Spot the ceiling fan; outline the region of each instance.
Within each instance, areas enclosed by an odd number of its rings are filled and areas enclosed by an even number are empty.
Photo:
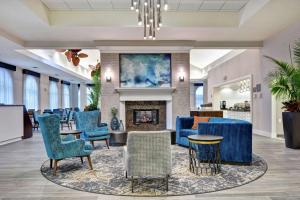
[[[80,58],[84,58],[88,57],[88,55],[84,53],[78,53],[83,49],[60,49],[56,51],[61,52],[63,52],[67,58],[69,62],[73,61],[72,62],[74,66],[78,66],[80,62]]]

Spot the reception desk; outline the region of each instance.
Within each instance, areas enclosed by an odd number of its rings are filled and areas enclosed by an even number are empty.
[[[21,105],[0,105],[0,145],[5,144],[16,141],[21,139],[25,139],[31,137],[32,137],[32,127],[31,122],[26,109],[25,106]]]

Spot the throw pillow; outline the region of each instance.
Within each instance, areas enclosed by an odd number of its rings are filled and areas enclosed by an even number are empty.
[[[198,123],[201,122],[209,122],[209,119],[211,118],[207,117],[202,117],[194,116],[194,123],[192,127],[192,129],[196,130],[198,127]]]

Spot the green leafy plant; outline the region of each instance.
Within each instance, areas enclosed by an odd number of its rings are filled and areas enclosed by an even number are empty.
[[[89,95],[90,104],[84,108],[88,111],[96,110],[98,109],[100,94],[101,96],[101,70],[100,63],[98,63],[94,69],[93,69],[91,73],[92,79],[93,84],[92,89]]]
[[[264,56],[269,59],[277,65],[277,69],[269,74],[268,77],[269,85],[271,92],[274,96],[283,100],[283,109],[290,112],[300,112],[300,41],[297,41],[293,49],[293,58],[294,62],[289,63],[287,62],[278,60],[268,56]]]
[[[117,114],[118,112],[118,109],[115,107],[112,107],[111,110],[111,112],[114,118]]]

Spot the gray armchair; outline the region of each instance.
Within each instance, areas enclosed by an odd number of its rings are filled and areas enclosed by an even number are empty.
[[[139,178],[148,177],[146,178],[152,177],[154,178],[161,177],[165,178],[166,182],[166,189],[168,192],[168,179],[171,173],[171,159],[171,136],[169,131],[133,131],[128,133],[127,143],[127,147],[124,148],[125,169],[126,177],[130,177],[132,182],[132,193],[133,191],[134,183],[134,179]]]

